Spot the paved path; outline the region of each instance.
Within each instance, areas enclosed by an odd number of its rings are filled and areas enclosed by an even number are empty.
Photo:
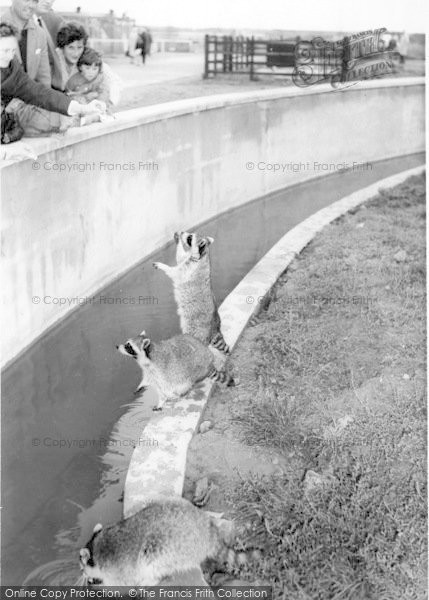
[[[131,92],[134,92],[147,85],[160,83],[177,80],[189,77],[202,76],[204,65],[204,55],[200,53],[156,53],[146,59],[146,64],[142,65],[140,57],[136,57],[134,66],[127,57],[123,56],[106,57],[106,61],[109,65],[121,78],[124,84],[123,99]]]

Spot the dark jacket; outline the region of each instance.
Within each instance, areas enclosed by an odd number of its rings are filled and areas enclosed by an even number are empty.
[[[62,114],[67,115],[71,99],[61,92],[54,90],[32,80],[23,69],[18,60],[15,57],[10,63],[9,67],[1,68],[1,99],[2,105],[6,105],[14,98],[18,98],[24,101],[25,103],[34,105],[44,109]]]

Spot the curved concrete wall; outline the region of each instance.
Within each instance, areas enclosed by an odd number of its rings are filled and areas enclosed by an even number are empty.
[[[171,239],[172,232],[206,220],[220,213],[268,193],[327,173],[324,167],[314,165],[363,163],[421,151],[424,147],[424,79],[398,79],[364,82],[338,93],[328,86],[304,90],[294,88],[217,96],[176,102],[121,113],[113,123],[97,125],[56,138],[31,141],[40,159],[35,163],[29,160],[6,164],[2,170],[3,214],[4,297],[3,301],[5,321],[2,352],[3,363],[7,362],[86,297]]]

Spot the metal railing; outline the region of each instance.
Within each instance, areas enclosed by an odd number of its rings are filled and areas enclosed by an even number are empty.
[[[252,38],[225,36],[205,35],[205,65],[204,78],[224,74],[248,75],[252,81],[258,75],[267,75],[280,74],[291,75],[295,67],[295,41],[263,40]]]

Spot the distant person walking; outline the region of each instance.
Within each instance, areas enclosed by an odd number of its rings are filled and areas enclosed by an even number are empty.
[[[142,61],[143,65],[144,65],[146,61],[147,49],[147,39],[146,30],[144,29],[138,34],[137,49],[140,49],[141,53]]]

